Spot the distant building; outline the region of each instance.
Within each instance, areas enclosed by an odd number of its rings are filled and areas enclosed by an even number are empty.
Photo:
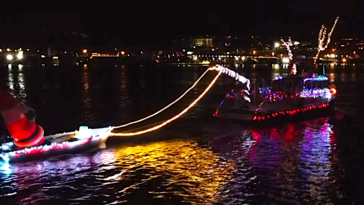
[[[193,47],[207,47],[211,48],[214,47],[213,38],[192,38],[191,41],[190,46]]]
[[[303,47],[313,47],[314,46],[312,42],[306,41],[302,42],[300,42],[300,46]]]
[[[356,45],[357,46],[359,50],[363,50],[364,46],[364,41],[359,41],[361,42],[357,42]]]
[[[344,38],[342,39],[341,39],[338,43],[341,48],[350,47],[351,47],[355,46],[357,39],[351,38]]]

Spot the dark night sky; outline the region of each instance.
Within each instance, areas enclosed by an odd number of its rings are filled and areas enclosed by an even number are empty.
[[[248,35],[252,34],[274,36],[285,36],[290,35],[297,38],[306,37],[309,32],[318,32],[320,25],[324,23],[330,27],[338,14],[341,18],[335,35],[345,36],[354,35],[363,36],[364,32],[363,28],[364,17],[359,11],[363,4],[358,0],[345,1],[311,0],[299,1],[295,0],[287,1],[262,1],[256,0],[248,1],[242,0],[238,1],[217,0],[213,1],[173,1],[161,3],[152,1],[132,1],[127,3],[123,1],[113,4],[106,5],[89,3],[90,8],[82,9],[88,13],[76,14],[8,14],[2,15],[2,26],[4,30],[12,30],[32,32],[41,28],[46,28],[55,32],[66,31],[84,31],[92,36],[94,40],[117,38],[121,39],[128,44],[155,44],[164,39],[172,39],[179,35],[214,34],[244,34]]]

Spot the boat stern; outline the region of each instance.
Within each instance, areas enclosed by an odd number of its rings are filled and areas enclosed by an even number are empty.
[[[91,129],[86,126],[81,126],[78,131],[74,132],[73,137],[64,138],[65,135],[60,135],[54,138],[52,137],[53,141],[49,141],[48,143],[41,145],[23,149],[17,149],[13,142],[4,143],[0,146],[2,151],[0,154],[1,159],[7,162],[14,161],[18,161],[27,159],[32,160],[41,157],[56,155],[61,155],[70,153],[79,150],[89,149],[94,148],[100,145],[104,144],[110,135],[113,129],[112,127],[93,129]],[[56,140],[58,139],[63,139],[63,141]]]

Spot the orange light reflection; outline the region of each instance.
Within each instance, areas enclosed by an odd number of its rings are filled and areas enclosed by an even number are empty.
[[[219,157],[209,150],[199,147],[197,143],[193,141],[167,141],[144,145],[122,148],[116,151],[115,155],[117,159],[116,166],[120,166],[135,173],[135,169],[142,170],[149,169],[153,169],[155,174],[151,175],[141,183],[138,183],[124,189],[123,191],[127,193],[129,189],[136,189],[139,185],[153,181],[157,174],[170,177],[166,185],[166,189],[150,192],[156,198],[170,197],[171,195],[183,197],[183,199],[194,204],[215,204],[220,190],[231,178],[235,168],[233,162],[219,162]],[[184,189],[168,189],[168,187],[176,187],[181,185]],[[127,180],[128,176],[124,174],[123,179]]]

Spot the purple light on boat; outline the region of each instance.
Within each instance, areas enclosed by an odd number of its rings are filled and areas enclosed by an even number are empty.
[[[322,89],[306,89],[306,88],[300,93],[300,97],[305,98],[311,98],[322,97],[327,99],[331,99],[332,97],[332,93],[331,95],[330,89],[326,88]]]
[[[304,82],[309,81],[327,81],[328,79],[328,77],[324,76],[320,76],[318,77],[306,78],[305,77]]]
[[[274,80],[281,80],[282,78],[282,76],[277,76],[279,77],[275,77]]]

